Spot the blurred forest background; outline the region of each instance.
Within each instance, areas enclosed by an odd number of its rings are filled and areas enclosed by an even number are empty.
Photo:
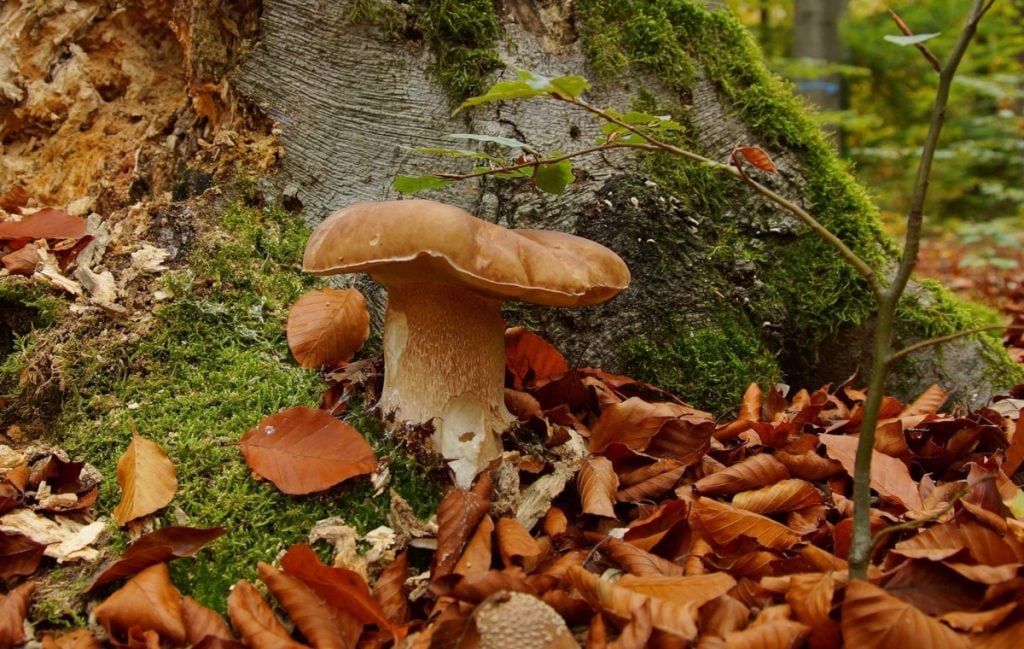
[[[920,148],[926,133],[937,75],[917,49],[884,41],[884,36],[901,34],[889,13],[890,6],[916,34],[940,33],[925,44],[943,60],[964,18],[968,4],[960,0],[884,2],[880,0],[728,0],[761,45],[771,68],[794,83],[801,93],[820,107],[817,118],[834,136],[836,147],[871,191],[895,237],[900,235]],[[919,264],[919,274],[937,279],[963,295],[988,302],[1013,317],[1024,310],[1024,66],[1024,0],[1001,0],[995,4],[958,74],[930,188],[925,237]]]

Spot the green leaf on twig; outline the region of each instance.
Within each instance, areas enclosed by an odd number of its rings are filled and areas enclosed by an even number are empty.
[[[575,99],[591,86],[586,79],[577,75],[566,75],[553,78],[540,75],[527,71],[519,70],[519,80],[505,80],[497,82],[487,90],[484,94],[467,99],[457,108],[456,112],[468,107],[494,102],[521,99],[528,99],[540,96],[552,95],[567,99]]]
[[[931,39],[940,35],[940,33],[926,33],[907,36],[903,35],[884,35],[883,39],[901,46],[907,46],[919,44]]]
[[[567,185],[575,180],[575,176],[572,172],[572,166],[569,160],[563,160],[556,163],[540,164],[536,166],[533,175],[533,180],[537,188],[545,192],[555,194],[561,194],[565,189]]]
[[[400,193],[405,194],[413,194],[430,189],[442,188],[452,183],[454,181],[441,178],[435,175],[426,175],[422,176],[399,176],[394,180],[393,185],[394,189]]]
[[[478,141],[491,143],[510,148],[518,148],[528,152],[536,152],[535,149],[527,144],[515,139],[506,137],[474,134],[468,133],[458,133],[456,134],[450,134],[448,138]]]

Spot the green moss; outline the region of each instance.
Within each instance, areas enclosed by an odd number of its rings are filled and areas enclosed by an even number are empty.
[[[492,0],[414,0],[413,9],[417,15],[416,23],[430,46],[434,58],[433,73],[440,84],[446,88],[453,103],[459,102],[482,91],[488,74],[504,66],[496,50],[497,41],[502,32]]]
[[[375,26],[385,34],[397,33],[404,24],[404,16],[391,0],[350,0],[345,6],[345,18],[351,24],[362,24]]]
[[[670,13],[672,3],[654,2],[647,0],[585,0],[577,3],[575,8],[579,21],[578,25],[585,54],[600,78],[608,79],[621,74],[633,64],[649,67],[670,88],[678,90],[690,86],[695,78],[695,68],[685,49],[685,41]]]
[[[627,362],[636,378],[647,381],[680,396],[697,407],[717,413],[724,413],[735,410],[747,385],[752,382],[770,386],[780,379],[780,371],[776,361],[761,342],[760,332],[737,312],[728,312],[712,326],[695,328],[676,321],[657,336],[649,339],[634,339],[625,344]]]
[[[66,310],[66,304],[55,297],[50,290],[38,282],[23,278],[5,277],[0,280],[0,396],[16,397],[21,392],[20,375],[36,339],[37,331],[55,323]]]
[[[316,520],[336,515],[363,532],[384,523],[388,507],[388,497],[374,496],[368,478],[358,478],[322,494],[291,498],[252,476],[238,449],[237,440],[264,417],[289,406],[317,404],[323,385],[318,374],[297,367],[290,359],[283,328],[290,304],[317,281],[301,273],[299,265],[308,230],[297,218],[274,206],[260,211],[237,203],[218,217],[222,235],[211,235],[192,252],[188,273],[171,273],[165,282],[175,296],[156,310],[156,320],[134,344],[114,347],[87,340],[62,352],[80,358],[66,372],[71,390],[57,426],[58,441],[68,452],[97,466],[104,475],[98,509],[109,512],[121,496],[116,480],[116,461],[131,439],[132,430],[160,444],[176,465],[180,489],[162,516],[162,523],[226,527],[230,532],[204,551],[196,562],[180,561],[174,565],[174,579],[179,589],[222,611],[229,586],[240,578],[254,579],[257,560],[269,561],[291,544],[303,540]],[[358,410],[350,419],[370,440],[380,456],[391,458],[392,485],[424,514],[436,505],[435,487],[380,430],[371,416]]]

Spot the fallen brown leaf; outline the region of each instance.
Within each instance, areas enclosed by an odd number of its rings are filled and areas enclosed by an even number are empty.
[[[716,473],[704,477],[697,481],[694,486],[703,495],[709,496],[734,494],[743,491],[764,487],[786,479],[790,478],[790,473],[786,466],[769,454],[760,453],[745,459]]]
[[[182,601],[182,617],[185,624],[188,643],[196,646],[205,639],[209,637],[230,641],[235,639],[227,623],[220,614],[205,606],[188,596],[183,596]]]
[[[256,427],[247,432],[240,442],[241,449],[249,467],[259,475],[269,480],[283,492],[292,495],[301,495],[325,490],[352,477],[376,471],[377,464],[371,447],[353,427],[320,410],[300,406],[283,410],[262,420]]]
[[[513,379],[513,389],[522,390],[526,387],[535,387],[544,385],[552,379],[569,371],[568,365],[563,355],[552,345],[539,336],[521,327],[512,327],[505,331],[505,359],[506,369]]]
[[[501,517],[496,524],[496,536],[498,544],[498,549],[504,564],[508,568],[515,566],[521,567],[527,573],[532,572],[537,565],[543,553],[543,549],[518,520],[510,517]]]
[[[337,609],[333,610],[326,605],[322,599],[299,579],[274,568],[266,563],[259,562],[258,569],[261,578],[287,613],[289,617],[301,631],[304,637],[315,647],[338,649],[354,648],[364,626],[350,614],[338,614]]]
[[[17,534],[9,534],[0,532],[0,579],[6,580],[18,576],[25,576],[33,574],[37,569],[46,549],[46,545],[38,543],[23,535]]]
[[[571,567],[567,574],[570,583],[589,604],[598,610],[607,612],[622,620],[630,620],[633,611],[649,600],[651,607],[652,625],[656,628],[688,640],[694,639],[697,634],[697,606],[692,602],[680,603],[637,593],[600,578],[580,567]]]
[[[800,541],[800,536],[782,524],[759,514],[738,509],[706,497],[701,497],[695,501],[691,518],[694,524],[699,526],[715,543],[722,545],[728,544],[743,536],[756,540],[763,547],[778,550],[787,550]]]
[[[617,518],[614,508],[619,481],[611,462],[606,457],[593,455],[586,458],[583,462],[577,477],[578,489],[580,495],[583,513],[613,518]]]
[[[243,639],[244,643],[253,649],[310,649],[306,646],[293,640],[287,630],[252,584],[241,579],[233,588],[227,600],[227,609],[230,620]]]
[[[83,592],[88,593],[101,586],[116,580],[136,574],[141,570],[154,564],[167,562],[175,558],[190,557],[215,539],[225,534],[226,530],[218,527],[206,529],[170,526],[143,535],[133,543],[95,578]]]
[[[103,649],[102,644],[87,630],[83,629],[79,629],[58,636],[54,636],[47,634],[43,637],[42,644],[42,649]]]
[[[329,369],[351,359],[363,346],[369,335],[369,315],[363,295],[356,289],[321,289],[310,291],[302,295],[291,307],[286,327],[288,345],[299,366],[311,369]]]
[[[86,221],[80,217],[71,215],[62,209],[52,208],[44,208],[19,221],[8,221],[0,223],[0,240],[77,239],[85,235],[86,229]]]
[[[134,577],[95,608],[93,614],[112,637],[125,639],[132,627],[155,631],[162,638],[177,645],[184,644],[186,633],[181,607],[181,596],[170,580],[167,564],[161,563],[147,568]]]
[[[125,452],[117,462],[117,477],[122,493],[121,500],[114,511],[114,518],[122,525],[137,518],[153,513],[171,502],[178,486],[174,465],[159,445],[134,433],[132,440]]]
[[[488,571],[491,567],[493,553],[492,549],[493,534],[495,526],[490,516],[485,515],[481,520],[467,545],[454,569],[454,573],[464,575],[476,572]]]
[[[911,510],[920,510],[923,504],[917,484],[910,475],[906,465],[899,460],[873,450],[871,469],[871,487],[883,497],[896,500]],[[842,435],[823,434],[819,439],[825,445],[828,455],[842,464],[848,475],[853,476],[858,438]]]
[[[392,633],[398,641],[405,634],[393,625],[372,595],[363,577],[354,571],[338,567],[329,567],[323,564],[312,550],[304,544],[296,544],[289,549],[281,559],[281,565],[287,575],[298,579],[321,599],[333,612],[340,623],[346,623],[345,617],[352,616],[362,624],[375,624],[381,629]]]
[[[6,595],[0,595],[0,647],[7,648],[19,644],[25,640],[23,622],[28,609],[31,596],[35,588],[35,582],[29,581],[14,588]]]
[[[431,580],[434,581],[452,572],[461,557],[464,546],[490,506],[492,483],[488,473],[482,473],[471,490],[453,489],[448,492],[439,504],[437,510],[437,546],[431,566]]]
[[[912,605],[863,580],[856,580],[848,584],[842,608],[841,628],[845,646],[861,649],[890,649],[894,647],[913,647],[917,649],[965,649],[971,645],[969,640],[933,618],[926,615]]]

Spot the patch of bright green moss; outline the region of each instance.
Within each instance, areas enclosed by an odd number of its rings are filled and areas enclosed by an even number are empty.
[[[579,21],[578,26],[585,54],[600,77],[607,79],[625,72],[631,64],[643,65],[654,71],[669,88],[680,90],[691,85],[695,77],[695,66],[685,50],[685,43],[677,25],[670,14],[672,3],[647,0],[585,0],[577,3],[575,8]]]
[[[180,489],[162,516],[162,525],[224,526],[230,532],[201,553],[198,560],[174,563],[174,583],[206,605],[223,610],[228,588],[240,578],[255,579],[257,561],[271,561],[282,550],[304,539],[316,520],[337,515],[362,532],[385,523],[389,498],[373,495],[368,478],[357,478],[320,495],[289,497],[251,475],[237,446],[239,438],[266,416],[289,406],[316,405],[324,386],[318,375],[293,364],[283,332],[289,306],[316,281],[300,271],[300,258],[309,231],[298,219],[274,206],[261,211],[237,205],[220,215],[221,236],[213,236],[193,251],[188,272],[171,273],[166,284],[175,296],[156,309],[156,321],[135,345],[99,351],[103,358],[90,358],[88,341],[82,343],[83,361],[69,370],[74,386],[59,423],[58,442],[74,456],[96,465],[104,475],[98,509],[110,512],[120,497],[115,463],[130,442],[132,430],[160,444],[176,465]],[[351,419],[382,456],[391,457],[392,485],[424,514],[437,503],[436,488],[385,437],[369,415],[356,413]]]
[[[636,378],[647,381],[682,397],[697,407],[719,413],[735,410],[747,386],[754,381],[763,386],[773,384],[779,380],[780,374],[777,362],[761,343],[759,332],[738,313],[730,313],[711,326],[696,328],[675,322],[659,336],[648,339],[634,339],[625,344],[627,361]]]
[[[19,375],[24,366],[24,360],[30,352],[38,330],[47,327],[57,321],[66,308],[65,303],[53,296],[52,291],[39,283],[21,278],[0,278],[0,395],[16,396],[19,391]]]
[[[481,92],[484,88],[484,82],[490,73],[504,66],[497,53],[496,45],[502,31],[492,0],[414,0],[413,7],[417,15],[417,23],[430,47],[434,57],[433,73],[441,85],[447,89],[451,100],[456,103]]]

